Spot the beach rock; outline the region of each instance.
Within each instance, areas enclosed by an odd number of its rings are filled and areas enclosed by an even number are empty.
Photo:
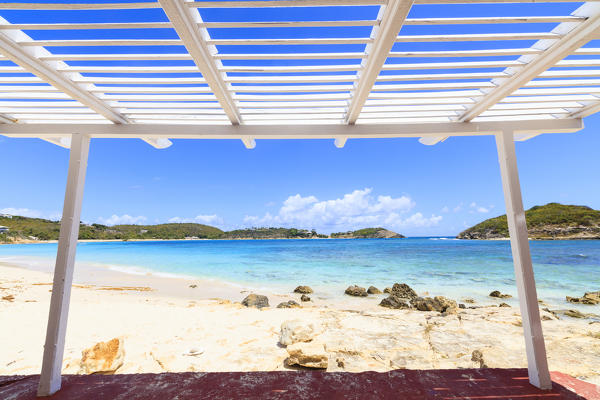
[[[475,302],[475,300],[471,298],[463,298],[464,303],[474,304]]]
[[[268,299],[265,295],[250,294],[242,301],[242,305],[246,306],[247,307],[255,307],[261,309],[259,308],[269,307]]]
[[[587,292],[581,297],[574,297],[566,296],[566,299],[568,302],[582,304],[593,305],[600,304],[600,291],[596,291],[598,292]]]
[[[317,329],[313,323],[309,323],[298,319],[294,320],[287,320],[282,323],[279,342],[281,345],[288,346],[300,342],[310,342],[317,333]]]
[[[512,307],[508,304],[503,302],[501,303],[500,303],[498,307]]]
[[[480,350],[474,350],[472,353],[472,355],[471,360],[477,363],[479,363],[479,368],[488,368],[484,361],[483,354]]]
[[[408,285],[404,283],[399,284],[395,283],[391,289],[391,294],[393,294],[398,297],[403,298],[409,299],[411,300],[418,297],[417,293]]]
[[[197,288],[197,285],[196,284],[192,284],[188,286],[191,288]]]
[[[380,294],[382,293],[377,287],[371,286],[367,289],[367,293],[370,294]]]
[[[458,306],[460,309],[466,309],[466,305],[462,303],[459,303]]]
[[[383,307],[395,309],[406,309],[410,308],[409,304],[406,301],[406,300],[396,296],[392,294],[385,298],[381,301],[379,305]]]
[[[2,299],[4,301],[13,302],[15,298],[14,295],[5,295],[7,296],[3,296]]]
[[[391,294],[392,288],[388,287],[386,287],[383,291],[383,293]]]
[[[411,300],[411,305],[415,308],[420,311],[437,311],[443,313],[448,312],[452,312],[451,310],[457,308],[457,303],[454,301],[442,296],[437,296],[433,298],[427,297],[418,297]]]
[[[350,286],[345,290],[345,294],[352,296],[361,297],[365,297],[369,295],[365,289],[365,288],[357,286],[358,285],[352,285],[354,286]]]
[[[99,342],[91,348],[86,349],[82,351],[82,356],[79,373],[86,374],[93,374],[97,373],[102,374],[113,374],[117,369],[123,365],[125,355],[124,346],[124,342],[122,338],[115,338],[107,342]]]
[[[301,299],[301,301],[306,302],[311,301],[311,298],[305,294],[302,294]]]
[[[300,304],[299,304],[293,300],[288,300],[290,301],[279,303],[277,306],[277,308],[301,308]]]
[[[504,294],[497,290],[493,290],[489,295],[490,297],[501,298],[508,298],[512,297],[512,296],[508,294]]]
[[[328,366],[328,355],[322,343],[314,343],[316,342],[304,343],[296,343],[287,347],[287,351],[289,355],[285,362],[289,366],[297,365],[309,368],[322,369],[326,369]]]
[[[586,316],[586,314],[584,314],[577,310],[560,310],[556,312],[560,312],[565,315],[574,318],[585,318]]]
[[[313,293],[313,289],[308,286],[299,286],[294,289],[294,293],[306,294],[310,294]]]

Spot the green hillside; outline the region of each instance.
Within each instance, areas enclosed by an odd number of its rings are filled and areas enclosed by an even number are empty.
[[[264,227],[262,228],[258,228],[242,229],[225,232],[222,237],[224,239],[285,239],[326,237],[328,236],[319,234],[314,230],[310,231],[302,229],[288,228],[270,228]]]
[[[183,239],[187,237],[193,237],[213,239],[223,236],[223,231],[211,226],[192,223],[170,223],[155,225],[122,225],[108,226],[97,224],[80,224],[79,239],[86,239],[104,240],[117,239],[122,240],[139,239]],[[13,216],[12,218],[0,217],[0,226],[6,226],[11,230],[6,234],[0,234],[0,242],[9,242],[23,240],[57,240],[59,236],[60,226],[59,222],[36,218]]]
[[[585,206],[567,205],[556,203],[550,203],[543,206],[535,206],[525,212],[529,237],[536,239],[600,239],[600,211]],[[457,238],[464,239],[486,239],[505,238],[509,237],[506,214],[498,217],[486,220],[460,233]]]
[[[332,233],[331,236],[333,238],[404,238],[404,236],[395,232],[386,229],[384,228],[378,227],[376,228],[366,228],[353,231]]]

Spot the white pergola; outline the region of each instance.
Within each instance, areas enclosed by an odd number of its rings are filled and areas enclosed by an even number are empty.
[[[551,387],[518,174],[514,140],[526,140],[541,134],[575,132],[583,128],[582,118],[600,110],[600,48],[588,47],[589,42],[600,37],[600,2],[590,1],[561,15],[534,15],[541,0],[309,0],[211,1],[167,0],[115,3],[105,2],[0,3],[0,35],[0,134],[10,137],[39,138],[71,150],[69,168],[39,390],[40,397],[52,394],[61,388],[61,367],[90,138],[139,138],[159,149],[171,146],[171,139],[240,139],[249,150],[257,145],[255,139],[331,139],[341,149],[348,139],[417,137],[424,145],[433,145],[453,136],[495,135],[506,206],[527,357],[530,383],[545,390]],[[437,7],[461,7],[475,10],[490,3],[498,14],[475,17],[410,17],[408,12],[423,15]],[[289,8],[309,8],[312,19],[297,19]],[[226,15],[222,9],[235,10],[238,17],[217,21],[204,16]]]

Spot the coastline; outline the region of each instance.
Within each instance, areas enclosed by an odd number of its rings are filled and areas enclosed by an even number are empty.
[[[196,289],[188,288],[189,281],[182,279],[131,275],[129,279],[113,271],[100,277],[90,273],[96,284],[77,283],[73,287],[63,369],[63,373],[81,373],[82,351],[99,342],[119,338],[123,341],[125,350],[124,363],[115,373],[139,373],[197,371],[264,371],[285,370],[286,348],[278,345],[280,326],[284,321],[297,319],[320,327],[315,340],[322,343],[329,359],[327,371],[386,371],[399,368],[425,369],[436,368],[477,368],[482,365],[471,356],[474,351],[481,351],[488,367],[526,367],[520,315],[516,307],[483,306],[475,309],[460,309],[457,314],[443,316],[436,312],[388,309],[376,306],[374,299],[346,297],[342,304],[312,302],[293,309],[274,308],[279,298],[268,293],[270,308],[258,309],[244,307],[238,302],[246,295],[240,287],[227,293],[219,283],[198,280]],[[14,266],[0,265],[0,325],[9,328],[0,330],[0,343],[11,343],[0,350],[0,375],[39,373],[51,290],[49,273]],[[600,323],[590,323],[590,319],[559,318],[542,310],[543,324],[551,370],[561,371],[596,384],[600,383],[600,372],[597,368],[600,351]],[[283,293],[283,298],[299,300],[299,294]],[[191,349],[198,349],[201,354],[190,356]]]

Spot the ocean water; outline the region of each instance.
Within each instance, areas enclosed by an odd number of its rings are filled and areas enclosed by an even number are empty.
[[[259,289],[288,292],[299,283],[309,285],[324,295],[340,296],[350,283],[365,286],[374,285],[382,289],[396,282],[406,282],[420,293],[451,296],[455,298],[470,297],[484,301],[491,290],[498,290],[517,296],[509,241],[471,241],[446,238],[408,238],[404,239],[236,240],[169,241],[82,243],[78,245],[77,262],[100,264],[112,269],[135,274],[152,273],[216,279]],[[582,295],[584,291],[600,290],[600,241],[530,241],[539,297],[550,303],[565,303],[565,295]],[[9,262],[15,258],[32,257],[54,260],[57,244],[0,245],[0,262]]]

